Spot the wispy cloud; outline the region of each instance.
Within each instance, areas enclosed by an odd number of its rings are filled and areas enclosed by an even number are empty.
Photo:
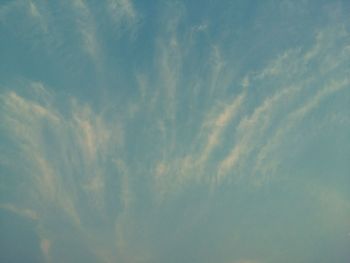
[[[137,4],[127,0],[105,0],[97,10],[94,1],[79,0],[57,3],[58,9],[53,11],[45,1],[16,1],[0,6],[0,20],[9,28],[17,28],[20,41],[37,38],[40,47],[56,54],[55,58],[66,56],[81,67],[88,61],[94,65],[88,75],[97,83],[81,81],[71,84],[83,86],[78,91],[58,85],[54,89],[45,83],[22,80],[22,88],[16,81],[7,89],[0,87],[0,136],[6,140],[0,154],[0,163],[11,176],[1,174],[1,188],[21,198],[3,202],[0,208],[34,221],[38,226],[39,245],[47,261],[54,260],[57,237],[62,236],[60,225],[64,225],[102,262],[156,262],[160,246],[167,253],[191,233],[193,240],[197,240],[197,228],[222,222],[217,213],[230,214],[213,204],[223,203],[221,194],[211,190],[229,188],[230,182],[240,179],[259,184],[277,174],[277,168],[284,165],[285,154],[281,149],[293,131],[308,121],[311,114],[322,108],[327,101],[348,91],[350,81],[348,76],[350,52],[348,31],[343,25],[320,29],[311,45],[278,50],[269,62],[251,70],[240,66],[230,44],[236,41],[236,35],[226,44],[221,43],[228,33],[223,37],[211,31],[215,24],[209,19],[188,17],[185,4],[167,3],[158,8],[163,12],[151,28],[152,34],[145,39],[145,45],[112,36],[112,30],[133,31],[142,17]],[[336,213],[346,208],[347,197],[336,193],[332,190],[320,187],[313,196],[326,204],[328,213]],[[137,53],[133,59],[118,57],[127,43]],[[250,258],[233,261],[228,257],[221,262],[258,263]],[[11,14],[26,14],[17,21],[9,18]],[[121,72],[110,65],[120,63],[126,70]],[[104,94],[97,98],[90,96],[91,89]],[[113,47],[104,41],[109,37],[113,38]],[[65,21],[58,19],[57,13],[64,14]],[[57,78],[65,81],[65,75],[57,73]],[[238,211],[233,217],[238,220],[241,215]],[[220,224],[221,231],[230,225]],[[64,62],[64,67],[74,66]],[[24,183],[17,186],[14,181]],[[104,28],[106,22],[113,22]],[[147,51],[153,56],[150,60]]]
[[[83,216],[87,213],[93,215],[92,211],[100,211],[95,217],[100,218],[106,217],[107,211],[104,204],[105,195],[104,184],[107,176],[105,172],[106,158],[114,158],[108,154],[111,149],[116,150],[122,142],[122,133],[118,125],[106,124],[101,116],[95,113],[87,106],[83,107],[75,102],[71,107],[71,114],[64,115],[51,104],[50,100],[55,98],[53,94],[48,95],[43,85],[29,83],[28,87],[33,86],[37,96],[35,100],[26,98],[13,91],[7,92],[1,95],[1,130],[6,132],[8,138],[11,138],[18,148],[18,155],[23,165],[20,169],[26,170],[26,179],[29,187],[21,194],[25,197],[22,203],[18,202],[14,205],[4,204],[0,207],[15,213],[37,221],[41,227],[50,222],[50,214],[58,209],[60,216],[71,223],[78,233],[86,233],[87,221],[92,220]],[[78,203],[83,196],[87,207],[82,209]],[[39,210],[34,212],[28,208],[17,208],[21,207],[30,207],[34,204]],[[45,253],[49,250],[47,240],[42,245]],[[21,190],[15,188],[11,190],[17,192]],[[14,166],[13,162],[6,165]]]
[[[102,51],[100,47],[99,40],[97,34],[96,27],[96,23],[88,5],[86,4],[84,0],[74,0],[72,3],[72,8],[75,12],[76,22],[76,26],[81,36],[82,44],[83,48],[86,52],[98,66],[101,66],[102,60],[103,59],[102,55]]]
[[[348,58],[349,54],[345,55],[346,46],[342,40],[346,35],[343,30],[338,31],[334,29],[326,29],[318,34],[314,45],[308,50],[303,53],[297,50],[288,51],[269,64],[267,68],[263,69],[260,73],[256,73],[252,80],[259,79],[260,85],[264,85],[264,81],[269,81],[272,75],[277,80],[287,75],[284,82],[278,84],[280,88],[273,96],[266,98],[260,106],[256,107],[251,115],[241,119],[235,134],[236,138],[236,142],[230,153],[224,158],[218,166],[218,177],[222,178],[229,173],[236,174],[240,174],[244,168],[244,161],[256,157],[256,165],[253,170],[253,174],[261,172],[263,176],[273,172],[274,168],[279,163],[278,158],[275,154],[273,164],[269,164],[266,159],[268,154],[277,149],[281,142],[282,137],[286,136],[289,130],[303,120],[307,113],[320,106],[320,103],[331,95],[349,86],[349,80],[343,73],[339,73],[339,76],[329,77],[324,80],[327,84],[321,88],[314,87],[319,86],[318,79],[313,77],[309,78],[306,74],[315,74],[319,70],[305,65],[309,63],[314,64],[316,60],[317,66],[321,70],[333,71],[336,67],[341,71],[345,61],[340,55]],[[309,98],[305,101],[303,105],[299,105],[295,102],[305,93],[309,93]],[[338,51],[330,58],[325,50],[329,49]],[[337,42],[341,43],[337,50],[333,47],[339,45]],[[334,65],[327,68],[323,64]],[[294,79],[289,77],[294,75]],[[313,86],[312,94],[310,93]]]
[[[38,220],[39,218],[38,214],[34,211],[30,209],[26,208],[20,208],[12,204],[7,203],[5,204],[0,204],[0,209],[3,209],[11,212],[28,219],[34,220]]]
[[[227,105],[219,115],[214,119],[212,124],[210,124],[210,131],[208,135],[208,138],[203,151],[201,153],[198,161],[200,165],[205,164],[213,150],[220,142],[223,133],[228,125],[237,114],[244,100],[244,94],[242,94],[235,98],[233,102]]]
[[[284,102],[292,96],[299,89],[295,88],[289,88],[276,93],[272,97],[268,97],[261,105],[257,107],[251,115],[242,119],[237,126],[236,137],[236,143],[228,155],[222,160],[218,166],[218,180],[220,181],[230,171],[234,169],[243,158],[247,158],[254,149],[264,134],[271,124],[271,119],[275,110],[282,106]]]
[[[128,25],[129,26],[133,26],[135,22],[136,22],[138,18],[136,17],[138,16],[133,3],[131,0],[108,0],[106,1],[107,5],[107,10],[110,14],[112,19],[115,23],[119,24],[125,21]]]
[[[267,156],[273,152],[276,148],[280,146],[283,137],[287,135],[290,129],[294,127],[304,120],[307,114],[316,109],[322,101],[332,94],[346,88],[350,85],[349,79],[346,78],[340,81],[331,81],[327,86],[316,93],[315,96],[310,99],[305,104],[288,114],[283,123],[275,132],[274,136],[272,136],[268,141],[260,150],[258,155],[254,172],[259,172],[265,175],[269,172],[275,171],[274,170],[279,163],[279,162],[274,161],[272,165],[266,160]]]
[[[185,67],[183,58],[188,50],[179,48],[183,46],[183,40],[177,38],[176,33],[177,23],[170,19],[169,41],[161,42],[163,48],[159,52],[159,60],[161,81],[154,86],[165,86],[154,99],[155,105],[167,105],[166,114],[160,114],[159,129],[163,134],[161,141],[164,146],[162,157],[154,163],[153,170],[156,187],[160,193],[168,192],[192,181],[204,180],[214,184],[222,182],[226,179],[239,178],[244,175],[255,175],[260,174],[261,178],[253,176],[257,182],[269,172],[273,173],[274,169],[266,169],[271,168],[283,160],[275,155],[274,164],[269,166],[266,160],[268,152],[275,151],[281,143],[280,139],[288,134],[289,127],[297,125],[307,113],[320,106],[321,101],[348,86],[342,66],[348,56],[345,41],[347,34],[342,27],[325,28],[317,34],[313,44],[307,49],[296,48],[284,51],[264,67],[257,71],[247,73],[241,80],[242,94],[236,94],[231,101],[219,96],[220,92],[227,90],[227,82],[219,79],[218,74],[226,74],[228,65],[220,56],[220,50],[214,48],[214,58],[211,62],[207,82],[201,84],[205,90],[212,90],[213,103],[207,107],[202,119],[191,126],[191,131],[194,139],[186,147],[186,152],[181,154],[175,154],[177,138],[175,133],[178,129],[175,116],[179,111],[181,97],[177,95],[177,90],[182,84],[182,72]],[[329,83],[333,88],[323,87],[317,77],[320,72],[327,72],[326,64],[330,65],[328,72],[332,72],[336,69],[340,70],[337,75],[331,76],[325,75],[324,81]],[[191,111],[188,117],[194,120],[196,116]],[[144,77],[142,82],[143,90],[147,89]],[[256,92],[260,92],[259,100],[254,97]],[[332,56],[328,54],[327,50],[332,50]],[[173,119],[172,124],[165,119]],[[193,91],[197,90],[194,84]],[[216,167],[214,172],[211,167]]]
[[[48,239],[42,239],[40,243],[40,247],[44,256],[45,260],[45,262],[51,262],[50,252],[51,246],[51,241]]]

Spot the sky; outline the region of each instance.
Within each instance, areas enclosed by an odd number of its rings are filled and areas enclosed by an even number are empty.
[[[350,263],[350,2],[346,0],[250,0],[172,0],[0,0],[0,262],[87,263],[187,263],[310,263]]]

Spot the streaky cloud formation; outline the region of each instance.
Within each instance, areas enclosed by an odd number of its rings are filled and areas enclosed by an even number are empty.
[[[16,1],[0,3],[0,32],[4,37],[0,49],[5,61],[0,68],[0,221],[3,233],[0,239],[0,261],[16,260],[30,262],[188,262],[258,263],[279,262],[348,262],[350,255],[348,251],[350,225],[349,158],[350,34],[346,12],[350,7],[346,0],[331,3],[312,1],[274,1],[246,3],[242,1],[224,1],[220,4],[209,1],[146,2],[125,0]],[[17,255],[11,254],[18,246],[29,247]],[[10,243],[12,239],[19,240],[17,244]]]

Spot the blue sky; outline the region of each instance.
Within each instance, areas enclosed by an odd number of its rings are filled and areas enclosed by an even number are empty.
[[[214,262],[223,263],[332,262],[347,263],[350,259],[350,40],[350,1],[301,0],[297,1],[219,1],[63,0],[1,0],[0,8],[0,262],[94,262],[143,263]]]

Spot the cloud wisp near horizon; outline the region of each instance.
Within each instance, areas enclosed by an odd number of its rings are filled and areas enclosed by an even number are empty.
[[[346,16],[350,6],[346,1],[269,1],[263,2],[223,1],[219,4],[212,1],[155,1],[151,3],[134,0],[15,1],[0,2],[1,63],[0,70],[0,220],[1,227],[0,262],[212,262],[235,263],[300,262],[349,262],[350,230],[350,140],[350,22]]]

